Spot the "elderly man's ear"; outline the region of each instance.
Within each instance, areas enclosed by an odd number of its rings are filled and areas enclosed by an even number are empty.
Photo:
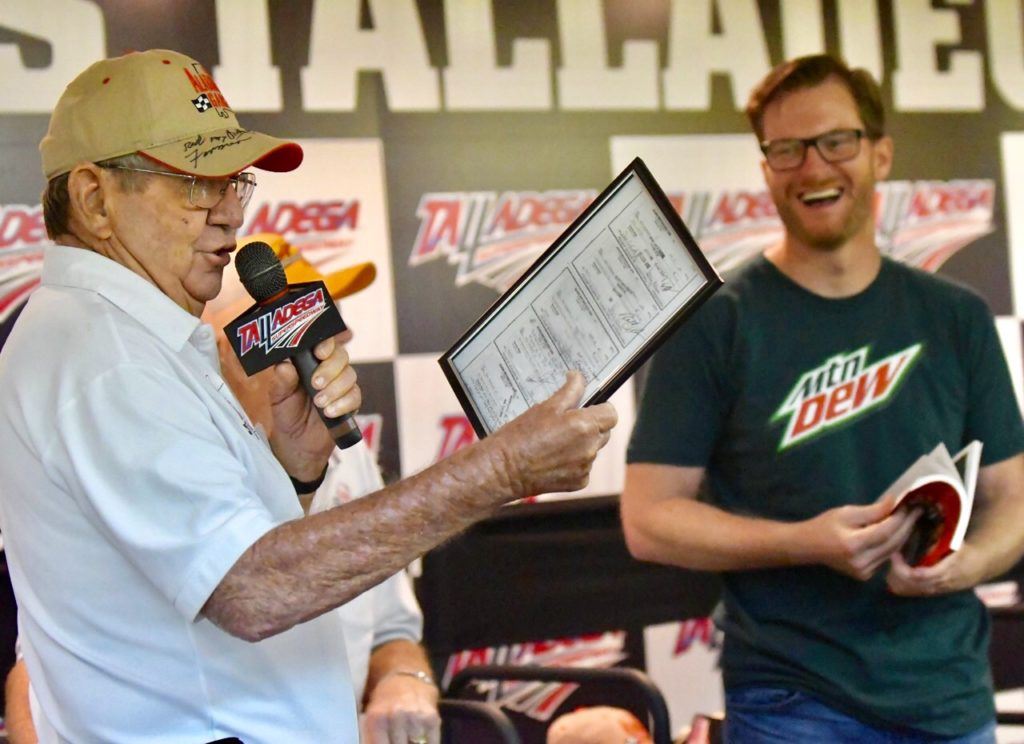
[[[108,239],[113,232],[108,215],[107,201],[110,196],[111,189],[115,187],[113,179],[106,177],[101,168],[91,163],[76,166],[69,174],[68,189],[71,209],[69,216],[71,225],[79,224],[88,235],[101,240]]]

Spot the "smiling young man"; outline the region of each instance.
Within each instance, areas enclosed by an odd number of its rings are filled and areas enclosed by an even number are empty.
[[[823,54],[786,62],[773,70],[752,94],[747,112],[764,153],[763,174],[785,228],[783,240],[739,271],[655,357],[630,447],[621,515],[630,549],[640,558],[722,573],[726,736],[731,742],[994,742],[994,713],[987,657],[988,619],[971,587],[1012,567],[1024,549],[1024,430],[991,316],[982,301],[967,289],[884,258],[875,241],[872,206],[876,182],[888,175],[894,155],[877,86],[868,74]],[[879,495],[913,460],[942,441],[953,452],[974,438],[985,442],[975,514],[964,547],[931,568],[910,568],[897,553],[917,518]],[[696,498],[705,476],[710,489],[707,501]]]
[[[288,362],[276,367],[269,391],[273,429],[269,439],[253,425],[220,374],[214,330],[198,318],[219,289],[254,182],[246,167],[288,171],[300,165],[300,146],[244,129],[201,64],[173,51],[153,50],[97,62],[71,82],[57,104],[40,147],[47,187],[42,204],[48,232],[57,244],[46,251],[41,285],[31,297],[0,354],[0,523],[17,600],[22,649],[39,705],[39,730],[44,742],[205,742],[230,737],[255,743],[358,741],[355,705],[337,608],[506,502],[529,494],[581,488],[617,417],[609,404],[577,409],[583,377],[574,372],[561,390],[488,438],[415,476],[350,503],[305,518],[297,494],[316,490],[334,445],[313,404],[332,417],[355,410],[361,398],[340,339],[320,342],[312,402]],[[433,730],[403,727],[401,744],[436,741]]]

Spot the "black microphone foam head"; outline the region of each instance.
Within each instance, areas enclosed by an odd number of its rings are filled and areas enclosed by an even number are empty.
[[[284,268],[273,249],[267,243],[257,241],[248,244],[238,252],[234,261],[241,283],[256,302],[263,302],[281,292],[287,287],[287,280]]]

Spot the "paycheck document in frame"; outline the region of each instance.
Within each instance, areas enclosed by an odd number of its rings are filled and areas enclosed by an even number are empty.
[[[569,369],[579,370],[587,380],[582,405],[604,401],[634,372],[678,324],[723,283],[639,157],[619,175],[520,278],[439,361],[477,434],[482,438],[560,388]]]

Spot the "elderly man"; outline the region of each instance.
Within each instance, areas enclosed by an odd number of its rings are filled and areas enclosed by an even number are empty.
[[[432,742],[439,738],[438,690],[432,678],[429,662],[420,642],[422,635],[422,616],[406,571],[402,570],[335,610],[342,618],[346,656],[356,698],[363,703],[362,729],[366,744],[407,744],[409,730],[424,732]],[[316,492],[300,500],[314,514],[379,490],[384,486],[378,466],[365,440],[343,451],[336,449],[331,453],[326,477]],[[341,300],[372,284],[377,270],[372,263],[357,264],[324,276],[279,234],[248,235],[245,242],[264,241],[272,247],[284,265],[288,282],[323,281],[334,300]],[[7,678],[4,717],[10,744],[37,744],[40,738],[51,741],[56,735],[46,730],[44,721],[37,729],[32,717],[40,717],[38,698],[32,693],[24,661],[20,657]],[[223,333],[217,334],[221,373],[252,422],[266,432],[273,430],[267,385],[273,380],[273,368],[247,377]],[[217,297],[206,305],[202,319],[219,330],[253,303],[230,264],[225,270],[222,287]]]
[[[26,662],[44,719],[60,739],[82,742],[201,742],[234,736],[246,742],[356,741],[356,715],[335,608],[387,577],[415,557],[511,500],[533,493],[582,487],[616,417],[607,405],[578,410],[583,380],[575,372],[560,391],[489,438],[416,476],[342,507],[304,518],[296,493],[315,490],[333,445],[313,405],[336,417],[359,405],[359,393],[343,347],[331,338],[318,345],[312,402],[289,364],[278,367],[271,391],[274,428],[268,442],[254,427],[220,376],[213,330],[198,321],[205,303],[217,295],[255,179],[244,168],[293,170],[302,158],[299,146],[243,129],[212,80],[196,61],[170,51],[156,50],[98,62],[73,80],[58,103],[40,148],[48,184],[43,209],[49,234],[59,244],[47,251],[42,280],[0,355],[0,517],[17,597]],[[427,742],[426,731],[407,731],[409,742]]]

